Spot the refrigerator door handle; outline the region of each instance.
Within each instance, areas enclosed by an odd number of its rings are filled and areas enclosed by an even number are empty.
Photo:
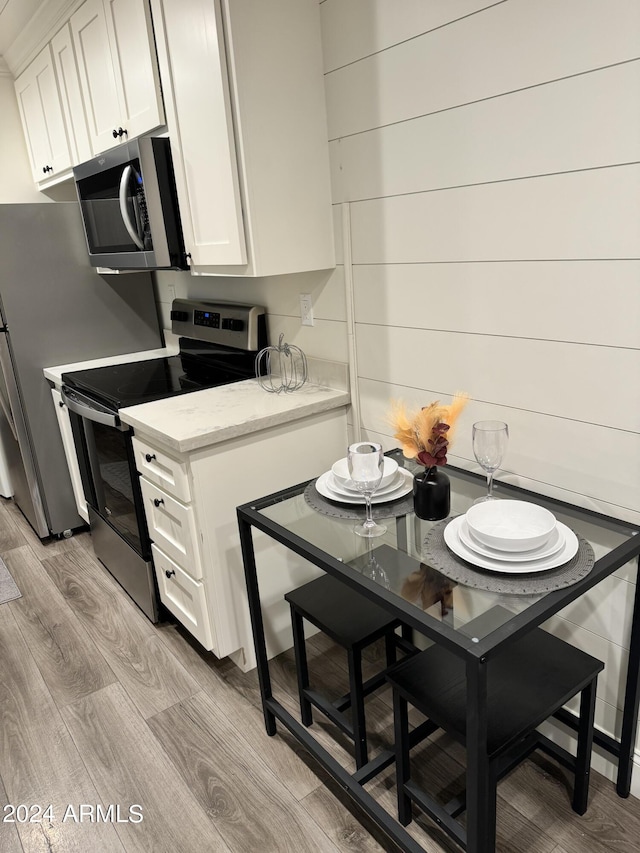
[[[18,441],[18,438],[12,413],[10,409],[8,400],[6,400],[4,395],[0,389],[0,408],[10,428],[12,434],[15,440]]]
[[[33,511],[33,519],[29,519],[32,523],[39,537],[44,538],[50,535],[49,525],[42,501],[28,430],[21,403],[20,394],[13,367],[7,332],[4,328],[0,337],[0,366],[7,392],[9,408],[12,416],[9,422],[14,430],[24,469],[25,476]]]
[[[0,408],[10,428],[12,435],[17,442],[18,438],[12,413],[9,400],[5,393],[4,383],[0,382]],[[0,329],[0,334],[6,334],[6,330]]]

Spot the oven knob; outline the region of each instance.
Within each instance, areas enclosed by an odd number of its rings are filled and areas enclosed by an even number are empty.
[[[155,498],[157,499],[153,499],[153,502],[155,507],[159,507],[162,504],[164,504],[164,500],[163,499],[159,499]]]
[[[235,331],[239,332],[244,330],[244,321],[237,319],[229,318],[225,318],[222,322],[222,328],[226,330]]]
[[[174,575],[175,575],[175,570],[165,570],[166,577],[169,578]]]
[[[147,453],[146,455],[145,453],[145,459],[147,463],[150,463],[151,461],[156,459],[156,455]]]

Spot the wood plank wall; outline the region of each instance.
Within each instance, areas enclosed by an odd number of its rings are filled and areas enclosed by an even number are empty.
[[[350,247],[345,247],[345,278],[353,283],[358,401],[363,433],[394,447],[387,415],[391,398],[416,407],[465,389],[473,398],[458,430],[450,461],[476,470],[469,438],[474,420],[494,418],[508,421],[512,434],[501,477],[635,522],[640,521],[640,5],[636,0],[320,0],[334,203],[350,221]],[[635,570],[626,566],[607,587],[554,621],[553,630],[578,642],[608,663],[599,691],[598,718],[610,732],[617,729]]]

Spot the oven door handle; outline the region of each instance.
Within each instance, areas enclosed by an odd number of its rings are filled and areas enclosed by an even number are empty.
[[[134,170],[132,166],[128,163],[123,170],[120,181],[119,190],[119,200],[120,212],[126,229],[134,243],[140,250],[144,250],[144,244],[131,221],[127,207],[127,191],[130,178]]]
[[[122,424],[118,415],[100,406],[94,401],[76,391],[63,386],[61,392],[63,401],[72,412],[85,419],[124,431],[128,431],[130,428],[127,424]]]

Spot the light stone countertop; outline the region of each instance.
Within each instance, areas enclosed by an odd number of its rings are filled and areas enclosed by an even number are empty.
[[[194,392],[122,409],[119,414],[122,421],[132,426],[142,435],[180,453],[186,453],[267,428],[348,405],[351,397],[346,391],[308,383],[296,392],[275,394],[264,391],[254,378],[223,386]]]

